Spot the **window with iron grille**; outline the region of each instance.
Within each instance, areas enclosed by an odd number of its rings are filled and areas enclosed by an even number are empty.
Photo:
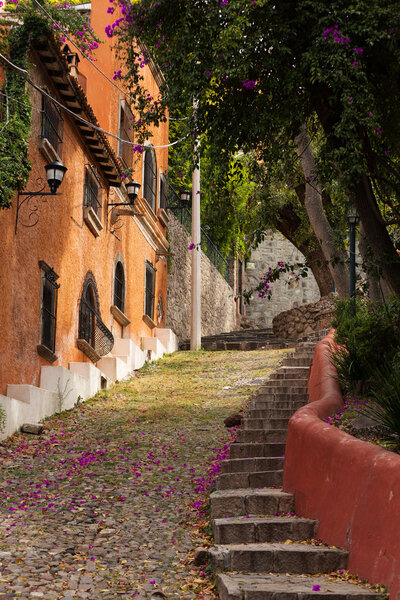
[[[42,95],[42,109],[41,132],[41,137],[47,139],[54,149],[57,154],[61,155],[62,138],[63,128],[63,120],[59,108],[46,97]]]
[[[145,291],[145,314],[153,319],[154,315],[155,279],[156,270],[151,262],[146,261],[146,268]]]
[[[165,211],[167,208],[167,182],[164,174],[160,175],[160,208],[164,209]]]
[[[153,211],[155,211],[156,205],[157,181],[157,170],[156,157],[154,149],[150,146],[146,146],[144,154],[144,166],[143,189],[143,196]]]
[[[79,307],[79,329],[77,345],[93,362],[97,362],[101,356],[104,356],[110,352],[114,344],[114,338],[110,330],[106,327],[101,318],[98,293],[96,283],[94,279],[93,274],[89,271],[85,279]]]
[[[40,341],[41,345],[54,353],[55,349],[57,312],[57,304],[58,290],[60,286],[57,282],[58,276],[52,268],[42,261],[40,261],[41,271],[41,318]]]
[[[129,107],[123,102],[121,102],[119,116],[119,135],[120,139],[131,143],[124,143],[123,141],[119,141],[118,146],[118,154],[122,159],[127,168],[131,168],[133,164],[133,157],[132,142],[134,141],[133,122],[133,116]]]
[[[92,208],[99,218],[101,215],[101,189],[100,182],[96,173],[95,169],[89,164],[85,171],[84,196],[84,206]]]
[[[120,312],[124,312],[124,306],[125,284],[125,280],[124,269],[122,264],[119,260],[116,265],[115,269],[114,282],[114,305],[122,311]]]
[[[79,339],[86,340],[93,348],[95,345],[95,330],[96,316],[98,311],[96,290],[93,283],[88,283],[84,287],[80,303],[79,318]]]

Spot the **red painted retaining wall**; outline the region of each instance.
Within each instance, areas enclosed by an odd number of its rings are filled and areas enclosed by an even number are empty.
[[[284,472],[284,490],[295,494],[296,513],[300,515],[318,519],[320,523],[317,536],[327,543],[349,550],[350,554],[348,569],[353,573],[374,583],[380,583],[388,586],[391,600],[400,600],[400,456],[354,438],[320,420],[333,414],[344,405],[341,390],[335,378],[336,372],[329,359],[329,344],[333,343],[333,333],[317,344],[309,378],[309,404],[298,410],[289,421]]]

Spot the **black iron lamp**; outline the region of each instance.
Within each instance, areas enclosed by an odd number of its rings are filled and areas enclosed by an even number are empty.
[[[30,191],[18,192],[17,203],[15,229],[15,235],[17,232],[18,223],[21,208],[25,203],[28,210],[28,217],[27,222],[19,222],[23,227],[33,227],[39,222],[39,210],[40,204],[39,200],[44,197],[57,195],[57,191],[63,180],[67,169],[61,161],[57,160],[45,166],[47,184],[48,184],[51,192],[45,192],[46,184],[42,178],[38,178],[36,182],[41,188],[37,191]],[[46,198],[41,201],[45,202]]]
[[[52,163],[45,166],[46,174],[46,178],[52,195],[56,194],[58,189],[62,182],[67,169],[60,161],[57,160]]]
[[[350,296],[353,300],[351,309],[354,317],[356,310],[356,263],[355,258],[356,228],[360,221],[360,219],[353,201],[350,201],[348,211],[346,217],[348,223],[350,228],[349,237],[349,244],[350,262],[349,266],[350,276]]]
[[[131,205],[134,205],[134,203],[139,193],[141,186],[141,184],[140,184],[133,180],[133,181],[130,182],[126,184],[126,188],[127,192],[130,202]]]
[[[137,183],[137,182],[133,180],[125,184],[126,191],[129,199],[129,203],[108,203],[107,207],[124,206],[129,206],[133,207],[136,199],[139,193],[142,184]]]
[[[346,219],[351,228],[352,224],[353,226],[357,226],[360,222],[360,218],[355,207],[353,202],[351,200],[349,203],[348,213],[347,211]]]
[[[183,207],[188,208],[190,204],[191,198],[191,192],[188,190],[182,190],[180,193],[180,199]]]

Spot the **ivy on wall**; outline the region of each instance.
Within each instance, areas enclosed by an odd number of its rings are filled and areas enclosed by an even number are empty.
[[[0,119],[0,210],[11,207],[15,192],[23,190],[27,184],[31,168],[28,152],[32,108],[25,78],[14,68],[10,68],[5,64],[5,77],[2,89]],[[87,53],[91,53],[99,44],[98,38],[79,13],[67,4],[54,5],[43,0],[41,3],[48,13],[42,14],[41,9],[29,2],[16,4],[15,11],[18,16],[18,22],[11,25],[6,21],[0,22],[0,50],[15,66],[29,70],[28,50],[32,42],[49,36],[51,29],[61,44],[66,41],[61,31],[66,31],[76,39],[80,48]],[[60,24],[60,30],[47,21],[47,17]]]
[[[31,167],[28,155],[28,143],[31,121],[31,107],[24,77],[14,70],[10,69],[7,72],[2,91],[5,96],[2,96],[2,117],[0,125],[0,208],[9,208],[16,189],[21,191],[27,183]],[[30,43],[40,28],[38,22],[32,24],[32,19],[27,18],[22,25],[11,27],[8,36],[8,54],[11,61],[19,67],[27,69],[27,55]]]

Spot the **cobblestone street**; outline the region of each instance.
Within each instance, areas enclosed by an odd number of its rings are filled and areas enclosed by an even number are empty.
[[[186,599],[215,598],[212,579],[200,568],[194,569],[191,561],[193,550],[197,545],[204,544],[207,533],[202,512],[220,461],[232,436],[223,424],[223,418],[239,409],[287,351],[280,351],[178,353],[146,367],[129,382],[122,382],[88,402],[48,419],[42,436],[17,435],[0,445],[0,599],[23,599],[42,598],[46,600],[151,598]]]

